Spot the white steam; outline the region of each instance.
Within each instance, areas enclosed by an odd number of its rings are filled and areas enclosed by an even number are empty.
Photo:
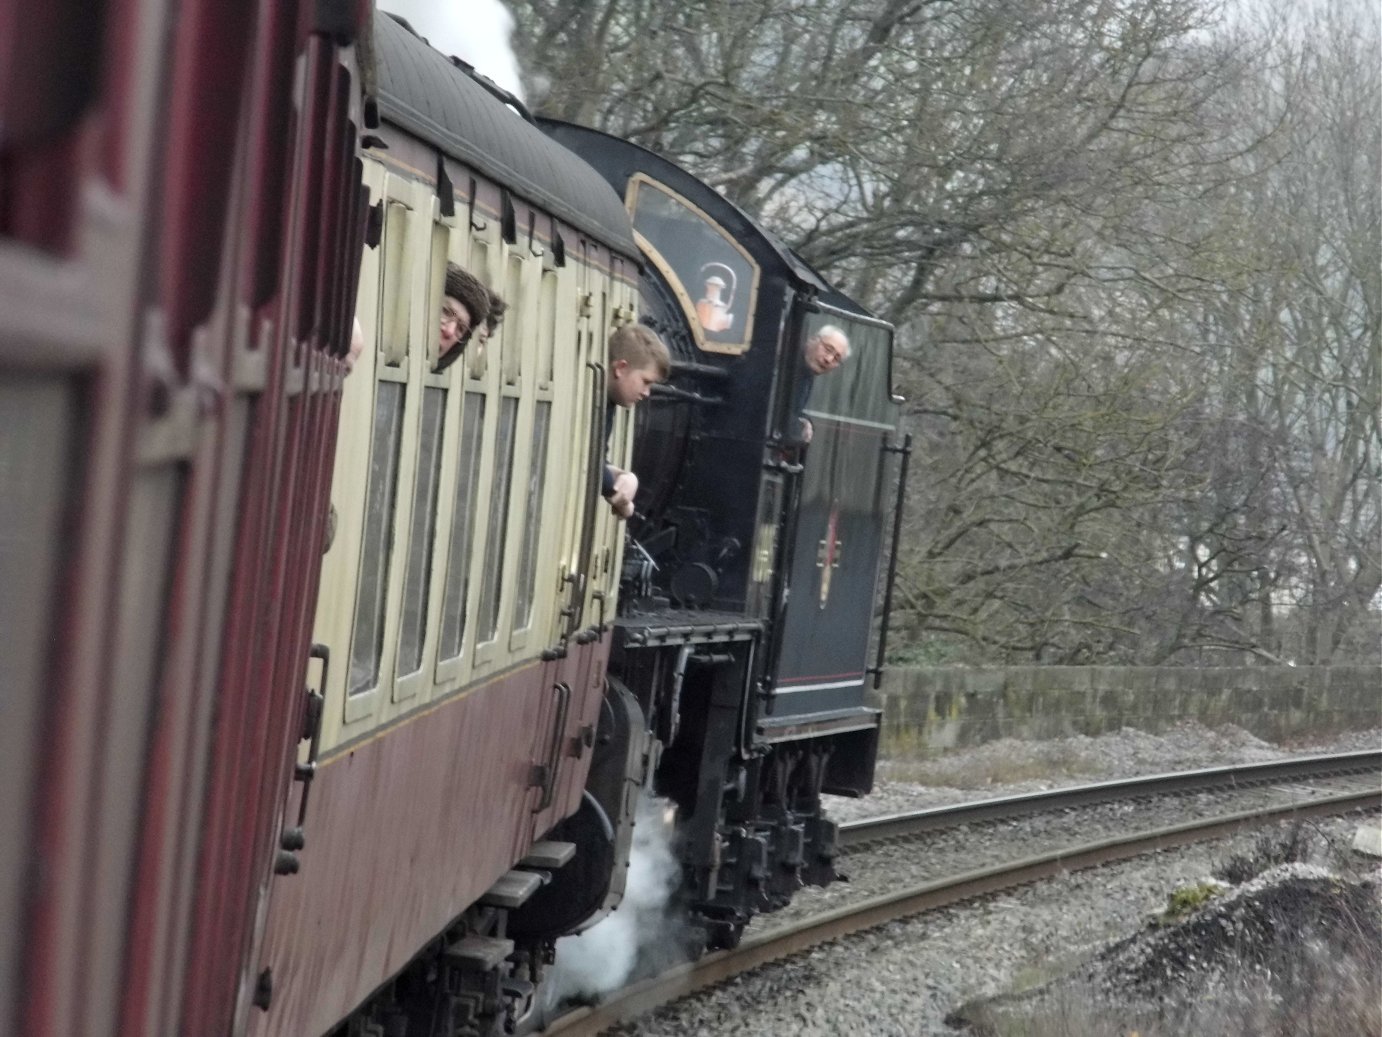
[[[544,978],[544,1003],[549,1011],[569,1000],[594,1001],[626,985],[641,959],[654,958],[665,965],[669,950],[680,943],[680,923],[672,918],[667,906],[680,881],[680,866],[672,849],[673,827],[668,821],[670,802],[644,795],[640,799],[636,816],[628,877],[623,900],[616,910],[585,932],[558,940],[555,962]]]
[[[510,44],[514,23],[513,17],[501,0],[379,0],[379,9],[402,16],[435,49],[446,55],[459,57],[506,90],[523,100],[518,63]]]

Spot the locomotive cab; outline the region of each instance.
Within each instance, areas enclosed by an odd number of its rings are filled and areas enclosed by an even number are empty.
[[[872,787],[879,717],[864,695],[884,523],[890,511],[898,409],[890,392],[892,328],[836,289],[749,217],[695,177],[636,145],[570,123],[542,122],[548,133],[593,165],[625,199],[644,264],[640,284],[641,318],[664,338],[673,356],[672,376],[638,412],[633,464],[642,485],[639,516],[631,526],[610,668],[635,694],[662,749],[654,790],[677,802],[684,895],[712,945],[733,944],[752,913],[782,907],[802,883],[823,884],[834,878],[834,826],[821,815],[821,793],[861,796]],[[830,370],[813,373],[803,360],[806,347],[828,325],[848,340],[848,358]]]

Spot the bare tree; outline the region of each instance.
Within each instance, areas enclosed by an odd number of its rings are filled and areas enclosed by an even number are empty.
[[[1277,128],[1270,146],[1253,157],[1258,166],[1226,208],[1235,215],[1235,240],[1255,274],[1241,284],[1228,284],[1206,318],[1227,341],[1218,375],[1222,409],[1236,418],[1239,432],[1231,448],[1261,488],[1250,507],[1237,512],[1256,543],[1242,563],[1258,577],[1253,592],[1240,595],[1239,636],[1261,647],[1317,663],[1352,657],[1378,658],[1378,593],[1382,585],[1382,374],[1382,129],[1382,76],[1376,59],[1382,38],[1375,7],[1324,5],[1307,27],[1287,25],[1272,51],[1277,60],[1234,108],[1242,125]]]
[[[515,0],[520,49],[540,111],[625,135],[688,166],[769,225],[803,256],[901,327],[900,378],[922,441],[899,590],[914,647],[961,659],[1192,661],[1230,652],[1264,660],[1354,657],[1376,638],[1378,577],[1378,113],[1375,15],[1341,4],[1302,28],[1283,18],[1261,27],[1225,23],[1214,0],[766,0],[758,1]]]

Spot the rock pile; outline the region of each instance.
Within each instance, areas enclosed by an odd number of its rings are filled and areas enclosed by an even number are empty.
[[[1214,893],[1211,883],[1195,889],[1201,905],[1180,917],[1161,916],[1133,936],[1114,943],[1072,973],[1031,990],[968,1004],[947,1018],[949,1024],[984,1037],[1102,1034],[1137,1034],[1141,1037],[1307,1034],[1324,1037],[1382,1034],[1382,872],[1363,879],[1343,879],[1313,864],[1293,863],[1278,865],[1244,884]]]

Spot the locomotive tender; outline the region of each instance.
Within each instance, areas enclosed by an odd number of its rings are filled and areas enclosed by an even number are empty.
[[[0,739],[8,787],[36,790],[8,827],[22,837],[0,859],[0,1017],[23,1034],[484,1034],[524,1021],[557,937],[589,926],[620,901],[640,789],[675,802],[685,910],[705,945],[732,945],[753,913],[782,906],[798,886],[833,879],[834,826],[821,815],[821,793],[863,795],[871,784],[879,726],[863,695],[896,434],[890,386],[891,332],[704,184],[646,150],[579,126],[529,123],[489,84],[358,2],[221,4],[129,0],[112,5],[102,52],[108,76],[59,82],[60,49],[35,52],[41,83],[76,113],[27,152],[8,138],[0,264],[0,394],[7,466],[31,492],[5,495],[2,529],[21,529],[36,549],[3,557],[3,574],[33,602],[0,601],[19,694]],[[650,323],[673,349],[673,376],[606,440],[604,369],[608,333],[634,319]],[[437,322],[447,261],[465,266],[507,299],[509,316],[485,347],[436,372]],[[625,528],[598,497],[605,451],[640,473],[640,514]],[[805,341],[829,323],[849,335],[852,354],[839,370],[814,378],[801,362]],[[121,91],[158,100],[167,127],[121,116]],[[341,362],[353,307],[367,346],[349,379]],[[75,307],[44,281],[97,292],[66,324],[44,318]],[[75,157],[71,179],[45,182],[55,141]],[[48,190],[65,203],[36,220],[17,204]]]

